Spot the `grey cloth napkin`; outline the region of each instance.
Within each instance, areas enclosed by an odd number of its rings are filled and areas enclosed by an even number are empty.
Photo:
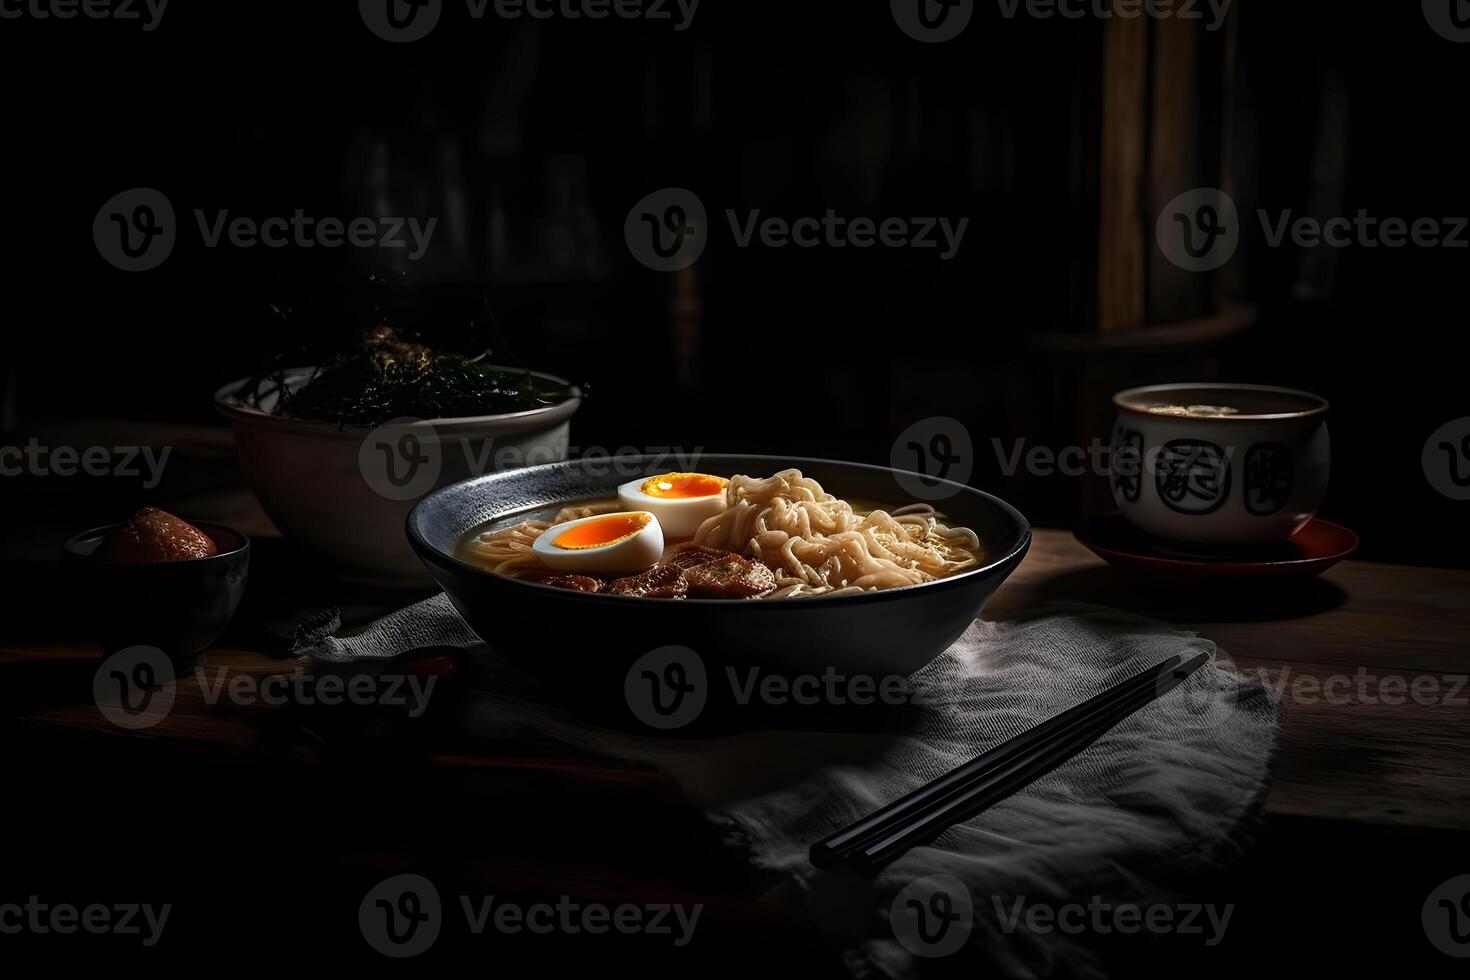
[[[1279,727],[1278,706],[1268,686],[1239,674],[1208,639],[1114,611],[1088,606],[1052,606],[1016,622],[976,622],[953,647],[909,680],[923,702],[902,734],[758,731],[702,740],[641,736],[599,728],[518,696],[488,691],[470,713],[471,725],[485,735],[530,729],[579,747],[659,766],[762,868],[783,873],[815,922],[844,946],[844,960],[854,976],[910,976],[927,955],[971,956],[997,975],[1102,977],[1093,936],[1054,929],[1032,933],[1011,918],[1018,902],[1055,908],[1100,897],[1115,903],[1159,900],[1176,892],[1176,885],[1228,863],[1245,841],[1264,796]],[[811,843],[1044,719],[1175,653],[1190,656],[1203,651],[1215,657],[1178,688],[1118,724],[1087,750],[1010,798],[899,859],[870,882],[845,872],[816,872],[806,858]],[[384,618],[354,636],[322,638],[299,652],[323,665],[382,659],[425,646],[483,647],[442,594]],[[889,918],[916,887],[925,901],[936,890],[967,890],[971,910],[960,950],[931,947],[909,922]]]

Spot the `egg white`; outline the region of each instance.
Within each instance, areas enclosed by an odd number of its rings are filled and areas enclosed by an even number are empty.
[[[664,534],[658,516],[645,510],[638,510],[650,518],[647,524],[627,538],[604,545],[572,549],[556,547],[555,541],[563,534],[575,527],[616,515],[602,514],[570,521],[549,528],[537,537],[532,544],[532,552],[548,567],[569,572],[597,574],[622,574],[639,572],[658,562],[664,552]]]
[[[641,489],[648,478],[644,477],[622,484],[618,490],[619,503],[624,509],[650,512],[656,516],[668,538],[676,540],[692,538],[703,522],[727,509],[727,491],[702,497],[669,498],[646,495]]]

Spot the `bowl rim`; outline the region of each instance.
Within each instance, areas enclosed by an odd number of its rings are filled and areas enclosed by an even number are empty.
[[[332,421],[276,415],[242,403],[238,399],[242,390],[254,380],[254,376],[243,376],[223,385],[214,391],[213,400],[216,411],[234,423],[289,429],[317,429],[321,434],[359,438],[377,428],[357,425],[340,425]],[[489,364],[490,368],[514,372],[519,371],[565,386],[569,392],[566,398],[553,404],[520,411],[476,416],[451,416],[416,420],[401,426],[407,428],[510,422],[535,419],[542,416],[557,416],[556,421],[574,414],[580,406],[583,397],[581,388],[563,377],[546,372],[507,365]],[[317,370],[317,366],[300,366],[281,369],[289,380]],[[384,425],[400,420],[389,420],[379,425]]]
[[[69,557],[109,568],[130,569],[193,567],[237,557],[250,552],[250,539],[248,535],[230,526],[214,522],[187,520],[190,525],[207,533],[212,530],[226,532],[240,542],[238,546],[209,556],[179,560],[134,563],[114,562],[97,557],[94,553],[81,551],[79,545],[95,537],[99,538],[125,525],[126,521],[111,523],[90,528],[73,535],[63,543],[62,550]],[[220,540],[210,533],[211,538],[218,545]]]
[[[1179,382],[1132,387],[1116,392],[1110,401],[1119,412],[1155,419],[1175,420],[1186,423],[1204,423],[1221,422],[1225,423],[1294,420],[1323,416],[1329,413],[1331,406],[1326,398],[1308,391],[1283,386],[1225,382]],[[1181,390],[1245,391],[1291,395],[1315,403],[1309,408],[1288,412],[1203,416],[1169,415],[1150,411],[1127,401],[1147,393],[1167,393]]]
[[[813,605],[864,604],[900,599],[918,590],[959,587],[968,579],[980,577],[1019,563],[1031,546],[1034,532],[1028,520],[1015,507],[1000,498],[965,484],[890,467],[825,458],[739,453],[705,452],[701,456],[759,460],[779,459],[799,468],[804,464],[823,464],[893,474],[909,475],[979,497],[998,507],[1020,531],[1016,543],[1003,555],[975,568],[933,581],[856,594],[804,597],[792,602],[764,602],[721,599],[683,598],[677,603],[701,607],[744,608],[770,611],[789,608],[800,609]],[[671,600],[580,592],[503,576],[448,554],[430,544],[416,528],[416,518],[436,497],[465,484],[555,467],[576,467],[586,460],[574,459],[469,478],[432,491],[416,503],[405,520],[406,533],[413,550],[425,564],[431,563],[489,578],[513,588],[525,588],[556,595],[572,602],[666,604]],[[651,461],[661,458],[655,453],[624,458]]]

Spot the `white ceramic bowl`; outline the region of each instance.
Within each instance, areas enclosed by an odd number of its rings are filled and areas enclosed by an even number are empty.
[[[1123,514],[1142,531],[1161,540],[1214,548],[1241,547],[1285,540],[1314,516],[1326,491],[1330,467],[1330,444],[1326,420],[1329,404],[1318,396],[1294,389],[1242,384],[1165,384],[1124,390],[1112,398],[1118,413],[1112,435],[1113,463],[1111,479],[1114,498]],[[1147,408],[1158,405],[1206,405],[1234,407],[1238,415],[1198,417],[1163,414]]]
[[[431,581],[407,543],[404,527],[408,512],[418,500],[434,489],[482,474],[564,460],[568,455],[570,418],[582,403],[575,387],[568,399],[555,405],[507,414],[428,420],[396,420],[371,429],[273,415],[274,395],[266,397],[258,408],[245,398],[251,379],[240,379],[219,389],[214,396],[217,409],[233,423],[241,466],[266,512],[279,529],[325,561],[343,579],[389,587],[426,585]],[[311,377],[312,368],[293,368],[284,373],[288,386],[298,387]],[[563,386],[566,380],[535,371],[534,376]]]

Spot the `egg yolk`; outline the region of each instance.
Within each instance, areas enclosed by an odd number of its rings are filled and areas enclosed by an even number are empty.
[[[642,494],[651,497],[669,499],[678,499],[705,497],[723,493],[729,481],[720,477],[696,473],[667,473],[649,479],[639,488]]]
[[[557,548],[575,550],[608,546],[631,537],[647,526],[651,518],[648,514],[621,513],[609,515],[585,522],[558,535],[551,543]]]

